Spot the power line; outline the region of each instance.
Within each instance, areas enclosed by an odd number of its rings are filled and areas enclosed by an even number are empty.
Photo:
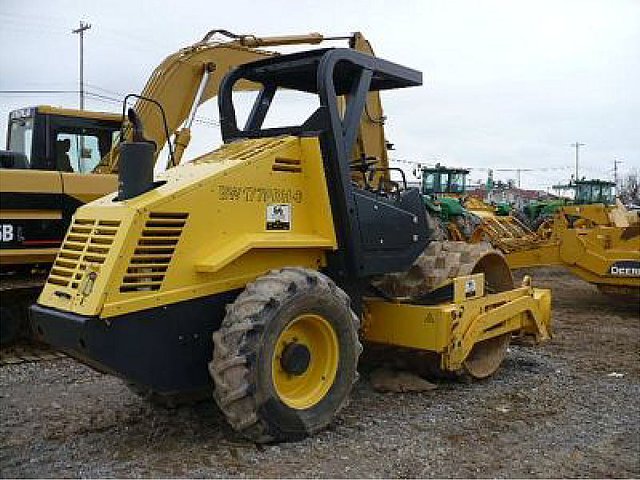
[[[463,168],[471,170],[482,170],[486,171],[491,170],[501,172],[506,172],[511,171],[515,172],[520,171],[532,171],[536,172],[547,171],[553,171],[566,170],[572,168],[567,166],[553,166],[547,167],[525,168],[512,168],[474,167],[464,166]],[[432,162],[424,162],[401,159],[391,158],[391,162],[417,166],[432,167],[436,164]]]
[[[88,95],[92,97],[99,98],[104,100],[108,100],[112,102],[121,104],[123,100],[120,98],[113,97],[94,92],[87,92],[87,96]]]
[[[194,118],[194,122],[210,126],[219,126],[220,122],[214,119],[207,117],[203,117],[197,116]]]
[[[3,26],[17,30],[25,31],[36,30],[41,33],[56,34],[66,34],[68,30],[52,25],[50,20],[46,21],[36,21],[32,18],[24,19],[14,18],[1,12],[0,17]]]
[[[543,171],[551,171],[566,170],[572,168],[567,166],[553,166],[549,167],[524,168],[519,169],[517,168],[503,168],[481,167],[464,167],[470,170],[485,170],[485,171],[489,170],[505,172],[510,171],[534,171],[538,172]]]
[[[28,94],[53,94],[62,93],[66,94],[71,93],[78,93],[78,90],[0,90],[0,93],[5,94],[21,94],[19,95]]]
[[[119,98],[123,98],[127,95],[121,92],[118,92],[111,90],[105,88],[92,83],[86,82],[86,85],[90,87],[113,95],[117,95]]]
[[[0,94],[16,94],[20,95],[43,94],[74,94],[78,93],[78,90],[0,90]],[[85,95],[95,100],[110,104],[114,104],[121,105],[123,100],[124,94],[120,97],[115,97],[96,92],[89,90],[85,90]],[[197,123],[212,126],[219,126],[220,122],[215,118],[201,115],[197,115],[194,120]],[[93,88],[101,88],[94,85]],[[111,93],[118,94],[117,92],[113,92]],[[100,89],[107,91],[107,89]]]

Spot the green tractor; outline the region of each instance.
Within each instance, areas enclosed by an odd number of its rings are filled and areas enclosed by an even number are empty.
[[[545,220],[551,217],[561,207],[567,204],[566,199],[558,199],[554,200],[541,200],[533,201],[522,208],[520,218],[523,221],[534,230]]]
[[[588,180],[583,178],[582,180],[573,180],[565,185],[554,185],[552,189],[562,191],[569,191],[572,198],[563,198],[555,200],[533,202],[523,208],[523,212],[527,219],[530,227],[535,231],[539,229],[546,222],[550,221],[554,214],[561,208],[568,205],[585,205],[602,204],[606,207],[615,204],[614,182],[597,179],[592,179]]]
[[[604,204],[606,206],[614,205],[615,201],[614,188],[616,184],[614,182],[596,179],[587,180],[583,179],[572,182],[569,187],[575,191],[574,199],[572,203],[576,205]]]
[[[495,206],[495,211],[496,215],[501,216],[507,216],[513,213],[514,210],[512,205],[510,203],[506,202],[498,202]]]
[[[436,228],[436,235],[442,239],[461,240],[468,239],[481,221],[478,216],[468,211],[465,207],[465,195],[469,170],[458,168],[448,168],[436,163],[436,167],[425,167],[421,169],[422,178],[421,191],[426,209]]]

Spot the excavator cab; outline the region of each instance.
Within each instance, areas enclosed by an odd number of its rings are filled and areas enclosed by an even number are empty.
[[[571,180],[568,184],[560,185],[554,185],[553,188],[555,190],[568,192],[569,199],[565,200],[565,203],[576,205],[585,205],[602,204],[606,206],[615,204],[615,191],[616,183],[598,179],[587,179],[583,178],[580,180]]]
[[[98,112],[92,112],[46,106],[38,106],[15,110],[10,113],[7,137],[7,152],[3,152],[1,168],[42,170],[83,173],[91,173],[103,157],[109,153],[121,127],[121,115]]]
[[[4,232],[0,244],[0,268],[14,270],[16,265],[35,265],[52,263],[74,211],[80,205],[116,188],[115,177],[93,174],[99,163],[109,155],[122,123],[120,115],[98,112],[92,112],[44,106],[16,109],[10,113],[7,136],[7,151],[0,151],[0,170],[2,177],[2,210],[12,210],[10,215],[4,216],[1,225]]]

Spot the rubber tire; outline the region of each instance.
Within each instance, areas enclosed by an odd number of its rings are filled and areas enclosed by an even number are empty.
[[[296,441],[324,429],[347,403],[350,392],[358,377],[357,364],[362,348],[358,338],[359,320],[351,309],[349,296],[326,276],[316,271],[299,268],[286,268],[273,271],[251,283],[228,308],[220,329],[213,334],[214,350],[209,369],[215,385],[214,399],[233,428],[247,438],[258,443],[278,441]],[[331,324],[338,338],[339,354],[338,369],[335,381],[323,399],[308,409],[298,410],[285,405],[279,398],[274,388],[272,378],[272,357],[278,336],[289,322],[305,312],[319,314]]]

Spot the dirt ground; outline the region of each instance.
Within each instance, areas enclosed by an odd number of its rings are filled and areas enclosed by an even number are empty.
[[[435,391],[410,394],[381,394],[373,391],[365,374],[353,392],[351,403],[324,433],[297,443],[256,446],[237,437],[211,402],[169,411],[152,407],[129,391],[120,380],[97,373],[69,359],[0,367],[0,468],[2,477],[449,477],[640,477],[640,318],[638,305],[613,303],[592,287],[555,268],[534,271],[536,285],[553,288],[555,335],[551,342],[541,347],[512,346],[502,369],[491,380],[472,384],[441,382]]]

